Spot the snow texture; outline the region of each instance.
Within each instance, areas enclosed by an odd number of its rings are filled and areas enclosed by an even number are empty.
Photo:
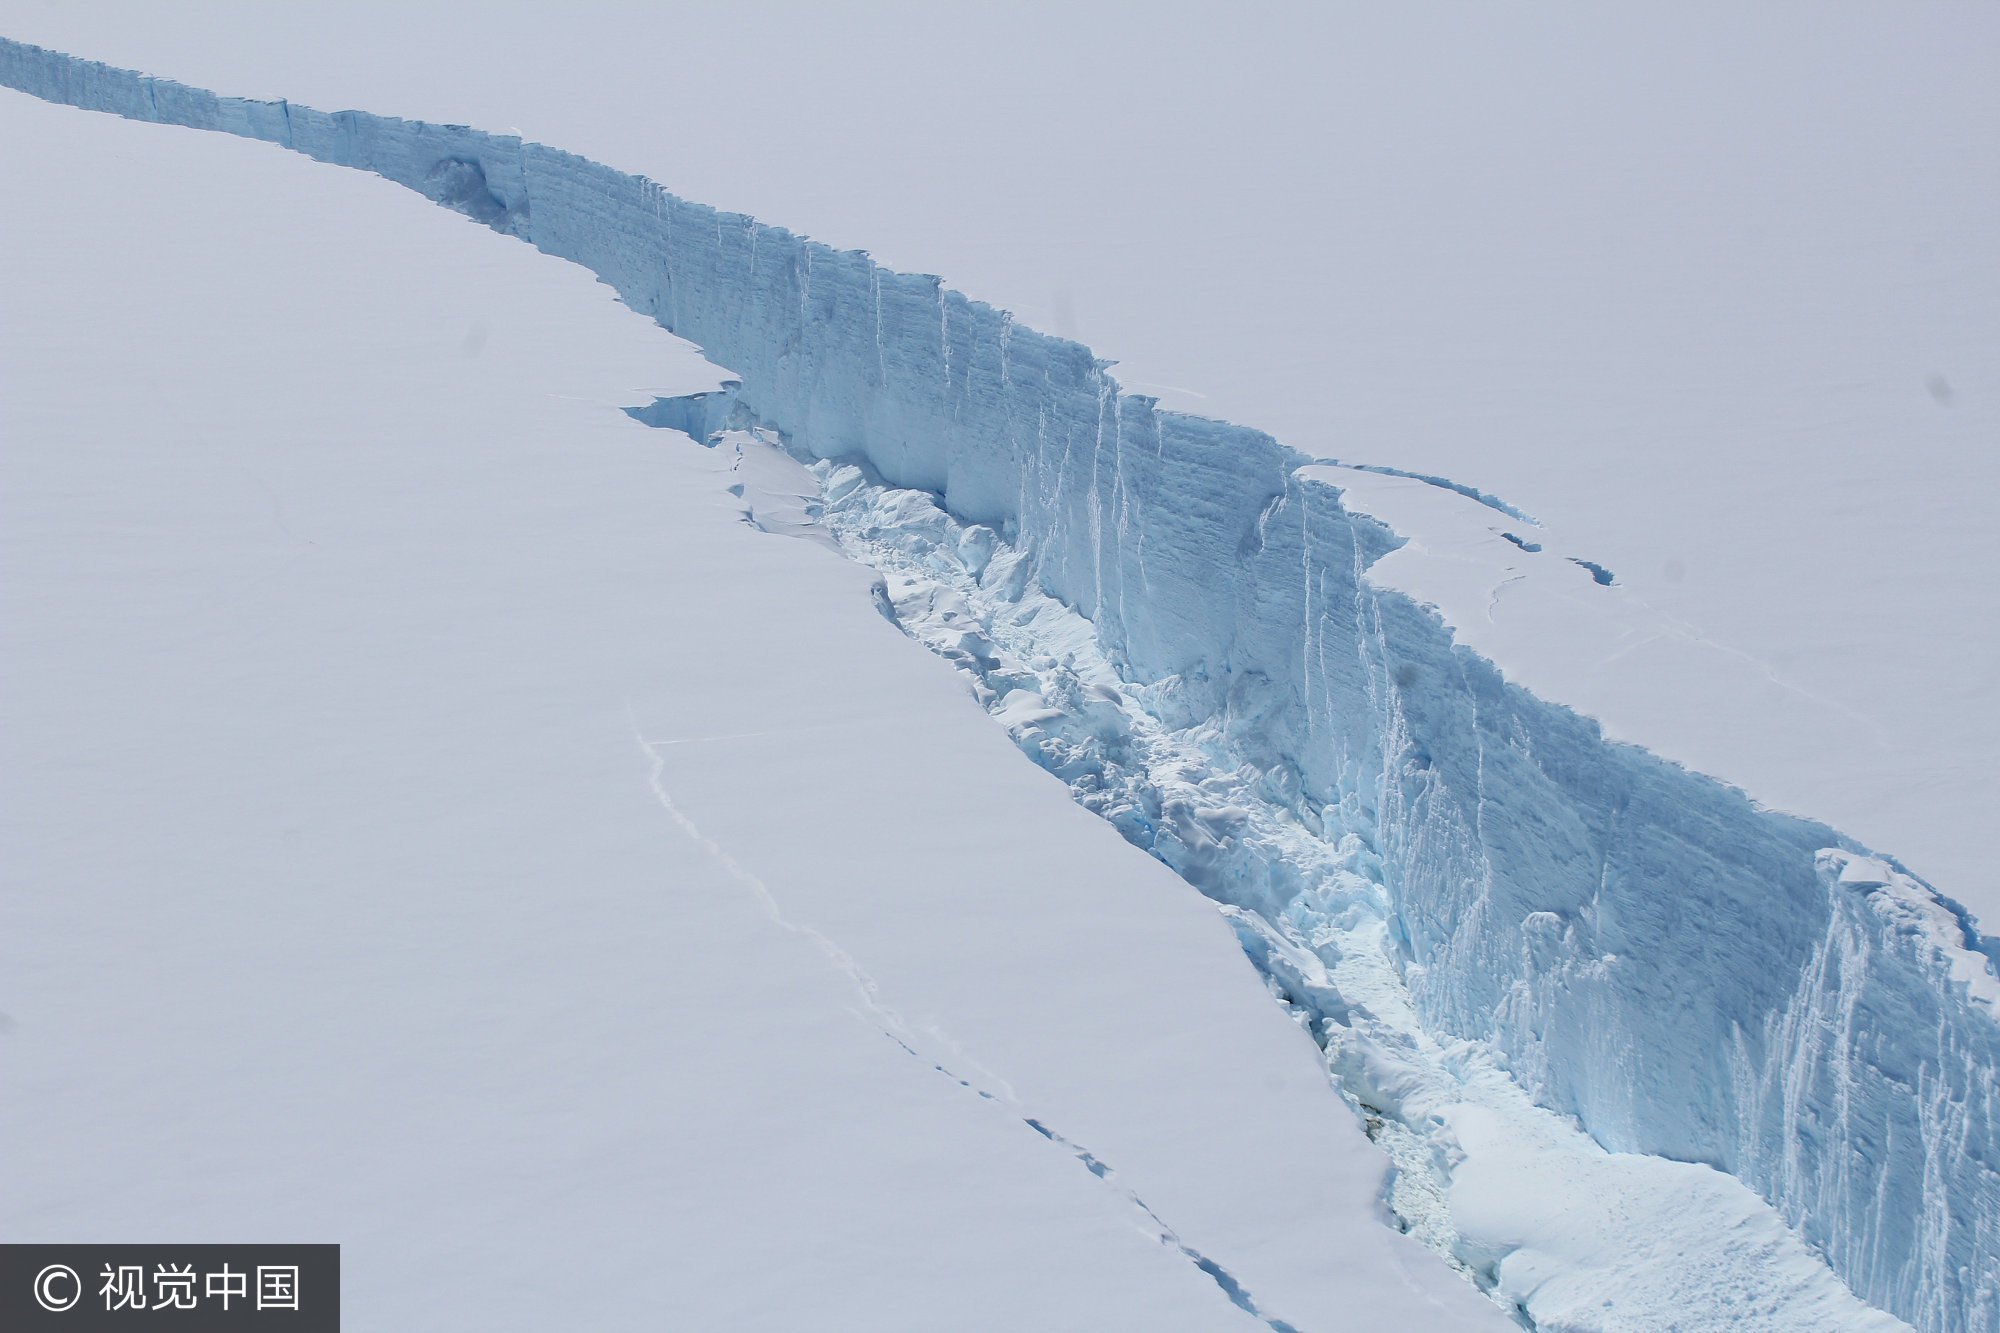
[[[1489,1042],[1540,1105],[1575,1119],[1604,1149],[1713,1165],[1756,1189],[1862,1297],[1929,1331],[2000,1328],[2000,1054],[1991,953],[1960,908],[1882,857],[1814,821],[1760,810],[1739,791],[1604,738],[1593,721],[1533,696],[1456,642],[1436,613],[1366,578],[1399,539],[1299,469],[1311,460],[1256,430],[1158,409],[1155,398],[1123,391],[1086,347],[1032,331],[928,276],[896,273],[748,218],[679,199],[648,180],[517,138],[378,116],[232,99],[18,44],[0,47],[0,79],[51,101],[270,140],[320,159],[374,171],[596,273],[625,299],[741,376],[740,404],[812,457],[861,459],[892,485],[934,493],[950,513],[1026,552],[1026,578],[1088,619],[1105,660],[1157,695],[1159,716],[1176,730],[1210,725],[1332,844],[1356,839],[1392,907],[1392,935],[1416,1014],[1430,1033]],[[1265,915],[1312,915],[1312,882],[1285,873],[1214,890]],[[1202,813],[1179,832],[1198,883],[1203,842],[1231,837],[1227,809]]]
[[[1706,1166],[1605,1151],[1571,1122],[1535,1105],[1483,1042],[1439,1041],[1423,1029],[1401,970],[1379,864],[1364,838],[1329,828],[1292,788],[1273,787],[1210,717],[1178,730],[1162,721],[1169,696],[1124,679],[1098,649],[1090,623],[1034,586],[1030,558],[988,528],[955,521],[928,493],[884,487],[860,464],[817,461],[809,473],[780,450],[774,432],[727,431],[750,521],[767,532],[826,539],[883,575],[884,614],[972,678],[974,693],[1032,760],[1064,782],[1075,799],[1218,901],[1269,985],[1325,1050],[1330,1075],[1395,1164],[1386,1198],[1399,1223],[1508,1310],[1544,1329],[1656,1328],[1887,1329],[1908,1326],[1860,1303],[1761,1199],[1733,1178]]]
[[[617,409],[721,387],[727,376],[589,278],[383,183],[241,140],[89,115],[0,91],[0,172],[25,205],[0,220],[0,662],[0,1238],[292,1235],[342,1242],[346,1316],[355,1329],[1176,1329],[1500,1327],[1504,1318],[1413,1241],[1381,1224],[1384,1165],[1209,903],[1023,762],[956,678],[871,611],[869,571],[801,541],[774,541],[745,526],[729,484],[778,485]]]

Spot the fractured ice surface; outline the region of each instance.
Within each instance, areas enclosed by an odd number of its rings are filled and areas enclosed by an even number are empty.
[[[680,200],[652,182],[536,144],[462,128],[227,98],[13,43],[0,43],[0,80],[53,101],[266,140],[381,175],[597,273],[627,300],[741,375],[740,404],[806,456],[861,460],[890,485],[936,494],[979,565],[987,537],[1014,553],[1003,573],[1078,613],[1108,670],[1147,692],[1149,714],[1171,732],[1208,734],[1256,775],[1254,784],[1382,897],[1384,935],[1415,1018],[1432,1040],[1485,1042],[1534,1102],[1576,1121],[1609,1154],[1641,1153],[1718,1167],[1763,1195],[1861,1296],[1928,1330],[2000,1329],[2000,1041],[1990,949],[1949,900],[1824,825],[1760,810],[1738,791],[1603,738],[1594,722],[1512,686],[1422,607],[1364,577],[1398,538],[1298,469],[1308,461],[1263,433],[1157,409],[1152,398],[1122,392],[1086,347],[1037,333],[925,276],[897,274],[752,219]],[[1346,882],[1281,857],[1247,881],[1224,872],[1248,825],[1227,801],[1104,811],[1161,847],[1205,891],[1311,936]],[[1079,679],[1073,705],[1120,742],[1118,707]],[[1033,690],[998,709],[1011,726],[1032,725]],[[959,650],[976,660],[986,651],[972,627]]]
[[[1534,1104],[1485,1043],[1436,1038],[1419,1019],[1393,943],[1393,911],[1365,830],[1331,819],[1242,757],[1229,730],[1211,716],[1177,729],[1162,721],[1164,687],[1127,682],[1098,649],[1090,622],[1033,586],[1028,556],[985,527],[956,521],[926,493],[884,487],[859,465],[821,460],[812,469],[824,486],[819,518],[849,554],[882,572],[889,611],[905,630],[970,675],[976,695],[1030,758],[1068,784],[1074,797],[1218,901],[1272,988],[1327,1052],[1328,1070],[1394,1163],[1387,1199],[1399,1222],[1512,1311],[1524,1311],[1537,1328],[1902,1328],[1902,1322],[1861,1304],[1762,1199],[1713,1167],[1605,1150],[1571,1122]],[[795,513],[802,470],[756,431],[724,434],[742,474],[772,479],[746,492],[752,521],[772,532],[796,531],[763,516]]]

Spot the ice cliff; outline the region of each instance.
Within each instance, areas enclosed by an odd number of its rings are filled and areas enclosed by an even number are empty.
[[[236,99],[0,40],[0,82],[57,103],[268,140],[324,161],[370,170],[596,273],[625,299],[741,376],[738,405],[809,457],[862,461],[889,485],[932,493],[955,521],[1016,551],[1009,574],[1087,618],[1095,649],[1170,731],[1206,733],[1253,772],[1256,795],[1343,856],[1339,869],[1380,889],[1390,945],[1418,1020],[1432,1035],[1485,1042],[1536,1103],[1575,1120],[1604,1148],[1715,1166],[1761,1194],[1859,1295],[1928,1331],[2000,1330],[2000,989],[1993,954],[1959,908],[1895,864],[1820,824],[1760,810],[1739,791],[1604,738],[1591,720],[1528,694],[1453,640],[1434,614],[1364,577],[1398,538],[1298,471],[1313,460],[1250,428],[1159,410],[1150,397],[1124,392],[1087,348],[1024,328],[930,276],[901,274],[752,219],[679,199],[651,181],[517,138],[373,115]],[[1307,939],[1316,913],[1339,911],[1313,861],[1219,856],[1242,831],[1241,810],[1197,787],[1168,802],[1105,800],[1103,813],[1213,897]],[[1280,985],[1304,986],[1252,929],[1245,943]]]

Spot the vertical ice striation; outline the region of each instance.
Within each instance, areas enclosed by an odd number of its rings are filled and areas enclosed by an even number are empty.
[[[1741,792],[1602,737],[1595,723],[1511,685],[1416,604],[1362,577],[1397,538],[1342,506],[1339,490],[1295,475],[1304,458],[1254,429],[1159,410],[1149,397],[1122,393],[1088,348],[1032,331],[925,276],[898,274],[775,227],[677,198],[650,181],[541,145],[459,127],[229,98],[16,43],[0,42],[0,81],[54,102],[267,140],[329,162],[370,170],[597,273],[624,298],[740,375],[739,402],[811,456],[862,459],[892,484],[933,492],[960,519],[1004,532],[1046,592],[1089,617],[1104,653],[1149,690],[1177,728],[1207,721],[1333,838],[1357,839],[1394,909],[1393,935],[1413,1002],[1430,1031],[1488,1041],[1539,1103],[1576,1118],[1605,1147],[1715,1165],[1761,1192],[1865,1298],[1930,1331],[2000,1330],[2000,982],[1964,914],[1892,863],[1811,821],[1759,811]],[[1209,887],[1275,919],[1314,910],[1298,875]]]

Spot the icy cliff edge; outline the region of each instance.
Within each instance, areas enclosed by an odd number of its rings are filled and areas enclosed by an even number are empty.
[[[1861,1295],[1927,1330],[2000,1329],[2000,1040],[1992,946],[1949,899],[1821,824],[1759,810],[1739,791],[1603,738],[1593,722],[1512,686],[1422,607],[1363,578],[1397,537],[1344,507],[1338,489],[1297,475],[1307,458],[1246,427],[1158,410],[1152,398],[1123,392],[1087,348],[1032,331],[928,276],[900,274],[769,225],[677,198],[653,182],[537,144],[460,127],[230,98],[0,39],[0,82],[57,103],[256,138],[375,173],[595,272],[627,301],[741,376],[740,403],[811,455],[862,458],[891,483],[935,492],[954,515],[996,528],[1031,557],[1035,582],[1091,619],[1103,653],[1129,678],[1149,683],[1176,726],[1211,721],[1321,837],[1360,839],[1396,911],[1396,947],[1423,1020],[1433,1031],[1489,1041],[1542,1104],[1575,1117],[1605,1147],[1715,1164],[1763,1193]],[[1256,883],[1203,883],[1197,845],[1184,872],[1210,894],[1278,915],[1310,911],[1310,886],[1280,872]],[[1189,838],[1230,836],[1221,817],[1189,824]]]

